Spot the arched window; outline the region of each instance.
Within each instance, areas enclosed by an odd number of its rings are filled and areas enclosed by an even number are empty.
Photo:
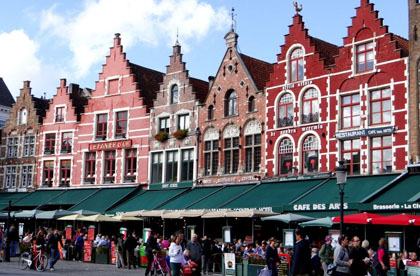
[[[214,106],[212,105],[211,104],[208,108],[208,120],[210,120],[214,119]]]
[[[293,82],[301,80],[303,80],[304,74],[304,65],[303,52],[302,48],[297,48],[291,53],[290,58],[289,64],[290,76],[290,81]]]
[[[239,128],[235,125],[231,124],[226,127],[223,133],[224,143],[223,148],[224,146],[224,174],[232,174],[238,172],[239,162],[239,140],[240,132]]]
[[[318,140],[314,135],[310,135],[305,138],[305,139],[303,143],[303,172],[306,173],[314,173],[318,172],[319,154],[319,145]]]
[[[233,90],[226,94],[225,103],[225,116],[229,116],[236,115],[238,114],[237,109],[237,95],[235,91]]]
[[[19,115],[19,124],[22,125],[26,125],[27,123],[27,110],[28,109],[24,108],[20,110]]]
[[[277,126],[279,127],[292,126],[293,124],[294,115],[293,104],[293,96],[289,93],[283,95],[280,99],[278,107],[278,117]]]
[[[315,88],[311,88],[306,91],[305,92],[303,96],[303,106],[302,123],[307,123],[318,122],[319,116],[319,109],[318,92]]]
[[[292,174],[293,172],[293,145],[292,141],[288,138],[284,138],[280,143],[279,149],[278,164],[278,174],[281,175]]]
[[[248,112],[254,112],[255,110],[255,98],[256,97],[253,96],[249,97],[248,102]]]
[[[171,91],[171,96],[170,100],[171,99],[170,103],[173,104],[178,103],[179,96],[178,91],[178,84],[177,86],[176,84],[172,86]]]

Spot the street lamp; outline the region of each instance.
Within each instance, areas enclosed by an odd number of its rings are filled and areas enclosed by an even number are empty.
[[[344,211],[344,188],[346,184],[347,178],[347,170],[345,166],[344,165],[344,161],[338,161],[339,165],[335,170],[336,174],[337,184],[339,186],[340,196],[340,235],[344,234],[343,233],[343,229]]]
[[[196,187],[199,182],[198,181],[199,160],[199,148],[201,132],[198,126],[195,131],[196,139],[196,171],[195,184]]]

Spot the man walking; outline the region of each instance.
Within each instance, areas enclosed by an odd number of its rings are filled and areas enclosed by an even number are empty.
[[[211,242],[206,235],[203,238],[202,257],[201,255],[202,263],[202,270],[205,275],[208,275],[209,273],[209,262],[211,255]]]
[[[201,261],[202,250],[201,245],[198,241],[198,237],[197,234],[194,234],[191,239],[191,241],[187,243],[186,249],[190,250],[189,251],[191,260],[197,264],[198,265],[196,269],[193,273],[193,274],[198,275],[200,275]]]
[[[311,269],[311,252],[310,248],[309,243],[305,238],[303,231],[300,227],[295,230],[295,235],[296,243],[294,249],[292,264],[292,276],[309,276]]]
[[[136,240],[133,236],[132,233],[129,233],[126,240],[125,241],[124,245],[126,252],[126,256],[127,260],[126,262],[128,266],[128,269],[131,269],[131,265],[133,265],[133,268],[136,269],[136,264],[134,254],[134,250],[137,245],[137,241]]]
[[[153,255],[156,250],[159,250],[159,247],[157,243],[158,234],[153,231],[152,231],[149,236],[146,243],[146,256],[148,261],[146,269],[145,276],[148,276],[151,270],[151,266],[153,262],[154,258],[154,255]]]
[[[350,268],[350,275],[353,276],[362,276],[367,275],[367,270],[368,266],[367,265],[369,262],[368,253],[365,248],[361,247],[361,242],[359,237],[358,236],[354,236],[352,240],[352,245],[353,245],[350,251],[349,259],[353,260],[351,265]]]
[[[272,276],[276,276],[278,275],[277,264],[279,261],[279,257],[277,252],[277,248],[275,247],[276,241],[274,238],[270,238],[270,243],[265,252],[265,256],[266,264],[269,270],[271,270],[271,274]]]
[[[50,263],[50,270],[52,271],[56,270],[54,268],[55,263],[59,260],[60,256],[58,245],[60,242],[60,246],[63,248],[64,247],[62,243],[62,238],[57,229],[49,236],[48,241],[48,248],[49,246],[51,252]]]

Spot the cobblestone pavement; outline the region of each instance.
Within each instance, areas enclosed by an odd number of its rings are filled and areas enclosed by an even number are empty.
[[[37,272],[36,270],[32,270],[28,269],[24,270],[19,269],[18,264],[18,258],[11,258],[11,263],[0,262],[0,275],[15,276],[30,276],[35,275],[39,276],[44,274],[53,276],[58,275],[70,275],[75,276],[88,275],[92,276],[97,275],[103,276],[130,275],[138,275],[143,276],[145,272],[145,268],[142,267],[140,268],[128,270],[129,269],[118,269],[113,265],[108,265],[89,263],[80,262],[74,261],[65,261],[61,260],[56,263],[55,267],[56,271],[49,271],[49,267],[45,272]],[[220,274],[209,274],[212,276],[220,276]]]

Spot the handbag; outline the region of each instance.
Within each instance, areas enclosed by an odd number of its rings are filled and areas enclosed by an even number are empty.
[[[272,274],[272,270],[265,268],[260,270],[259,270],[257,275],[260,276],[271,276]]]
[[[327,270],[327,274],[330,275],[335,275],[336,273],[337,266],[334,264],[330,264],[329,266],[328,264]]]

